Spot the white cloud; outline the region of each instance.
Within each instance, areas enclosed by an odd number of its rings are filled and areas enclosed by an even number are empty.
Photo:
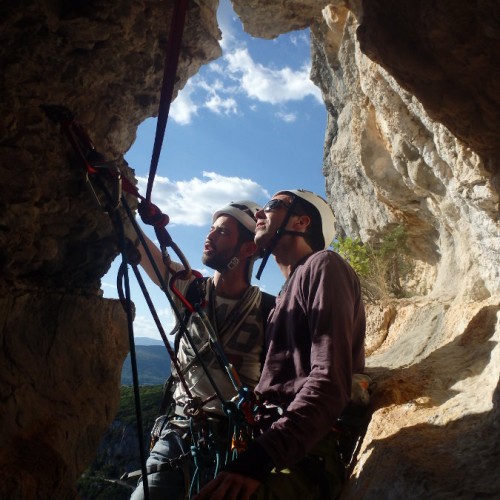
[[[288,113],[280,111],[275,113],[275,116],[279,118],[283,121],[287,123],[292,123],[296,121],[297,119],[297,114],[295,113]]]
[[[239,22],[234,15],[230,2],[222,1],[218,13],[219,24],[222,34],[221,46],[225,55],[220,59],[209,64],[203,72],[191,78],[172,104],[170,112],[172,119],[181,125],[189,125],[202,107],[221,116],[237,115],[241,106],[238,97],[243,95],[254,101],[275,105],[302,100],[307,97],[313,97],[317,102],[322,103],[321,91],[309,79],[310,61],[305,61],[299,69],[295,70],[288,66],[278,68],[261,64],[253,59],[244,41],[238,40],[236,36],[235,23]],[[290,45],[309,44],[306,31],[286,35]],[[290,123],[296,119],[290,115],[276,114],[277,117]],[[250,109],[255,110],[250,104]]]
[[[210,268],[204,267],[203,267],[198,271],[204,276],[213,276],[214,274],[214,270]]]
[[[232,114],[237,114],[238,110],[236,100],[232,97],[221,97],[221,93],[227,93],[228,89],[225,88],[224,84],[219,78],[210,83],[203,79],[200,79],[195,82],[198,87],[206,92],[206,99],[203,105],[205,107],[214,113],[227,115]]]
[[[276,104],[294,100],[301,100],[308,96],[312,96],[321,103],[321,94],[319,89],[309,80],[310,66],[304,64],[298,72],[288,67],[280,69],[271,68],[255,62],[249,53],[247,48],[235,50],[224,57],[228,64],[227,68],[231,78],[239,81],[242,90],[251,98],[272,104]]]
[[[172,119],[181,125],[186,125],[191,123],[193,115],[197,115],[198,107],[193,101],[191,97],[196,88],[191,81],[188,81],[184,88],[179,92],[176,98],[172,103],[170,108],[169,115]]]
[[[137,315],[134,319],[134,336],[162,339],[155,321],[150,315]],[[173,313],[170,308],[164,309],[156,310],[162,327],[169,340],[171,339],[168,335],[173,328],[175,324]],[[167,352],[165,356],[168,356]]]
[[[152,200],[163,212],[169,216],[171,225],[180,224],[199,226],[207,226],[210,222],[212,213],[224,204],[234,200],[256,200],[269,197],[269,193],[264,188],[253,180],[236,177],[228,177],[212,172],[203,172],[203,178],[194,178],[187,181],[170,181],[167,177],[156,176]],[[145,192],[147,180],[145,177],[138,177],[138,187],[140,192]]]
[[[209,63],[208,65],[208,69],[212,72],[217,74],[224,75],[224,68],[219,59],[219,61]]]
[[[230,98],[224,99],[218,95],[214,93],[205,104],[208,109],[218,114],[225,114],[223,115],[236,114],[237,112],[237,106],[236,102],[234,98]]]
[[[301,31],[301,32],[294,33],[289,36],[290,41],[294,46],[298,46],[302,44],[307,45],[309,45],[310,41],[308,36],[307,36],[305,31]]]

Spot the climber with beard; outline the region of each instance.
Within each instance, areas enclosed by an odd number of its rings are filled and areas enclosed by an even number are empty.
[[[365,317],[359,279],[347,262],[334,252],[327,249],[334,237],[334,215],[327,202],[310,191],[300,190],[279,191],[257,214],[256,242],[265,252],[258,276],[271,252],[286,280],[277,298],[266,327],[266,355],[260,380],[254,390],[262,406],[257,424],[259,433],[243,453],[212,481],[205,486],[194,500],[331,499],[337,498],[341,490],[345,471],[338,447],[338,431],[334,427],[350,402],[353,376],[362,373],[364,366]]]
[[[214,397],[214,389],[200,363],[200,357],[226,402],[232,400],[238,395],[223,367],[218,363],[210,342],[206,326],[197,314],[185,312],[186,324],[196,350],[179,329],[176,335],[175,348],[183,379],[174,371],[166,386],[162,410],[165,414],[158,418],[152,431],[153,444],[146,464],[150,499],[176,500],[188,495],[196,474],[196,489],[214,476],[213,458],[202,455],[209,449],[217,454],[227,447],[228,431],[227,419],[220,399]],[[274,302],[274,297],[261,292],[259,288],[250,284],[253,265],[258,253],[254,238],[256,221],[255,214],[260,208],[251,201],[237,201],[222,207],[213,214],[212,224],[204,244],[202,263],[215,270],[213,278],[198,279],[194,288],[194,278],[176,281],[177,289],[189,299],[192,294],[199,295],[194,300],[200,302],[204,299],[205,312],[225,354],[246,387],[253,389],[259,379],[262,359],[264,322]],[[148,239],[144,238],[157,266],[164,274],[166,284],[183,266],[168,259],[165,264],[159,249]],[[144,248],[139,245],[142,266],[155,283],[159,284],[151,263],[145,256]],[[141,480],[130,498],[136,500],[145,498]],[[174,294],[177,305],[182,309],[183,305]],[[184,383],[189,389],[191,399],[186,392]],[[200,436],[201,445],[196,436]]]

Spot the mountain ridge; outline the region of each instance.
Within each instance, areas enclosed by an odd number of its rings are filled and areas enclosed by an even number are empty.
[[[164,344],[163,340],[153,338],[149,337],[137,336],[139,337],[134,337],[135,344],[136,346],[141,345],[159,345],[163,346]]]
[[[162,385],[170,375],[171,371],[170,359],[167,351],[164,345],[142,345],[136,344],[135,349],[139,381],[139,385]],[[121,382],[122,386],[128,386],[133,384],[130,356],[129,352],[123,364],[121,378]]]

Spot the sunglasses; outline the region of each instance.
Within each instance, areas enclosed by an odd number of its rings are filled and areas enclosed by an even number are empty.
[[[272,199],[266,203],[261,209],[265,212],[269,212],[281,208],[279,207],[283,207],[290,210],[291,206],[291,205],[280,199]]]

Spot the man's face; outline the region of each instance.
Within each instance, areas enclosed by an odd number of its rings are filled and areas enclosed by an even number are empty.
[[[285,194],[278,194],[260,210],[256,214],[257,220],[255,242],[261,248],[266,248],[285,219],[288,209],[292,202],[291,197]]]
[[[221,271],[225,269],[230,260],[237,254],[239,232],[238,231],[238,223],[233,217],[226,215],[222,215],[214,221],[206,238],[202,256],[202,263],[215,270]]]

